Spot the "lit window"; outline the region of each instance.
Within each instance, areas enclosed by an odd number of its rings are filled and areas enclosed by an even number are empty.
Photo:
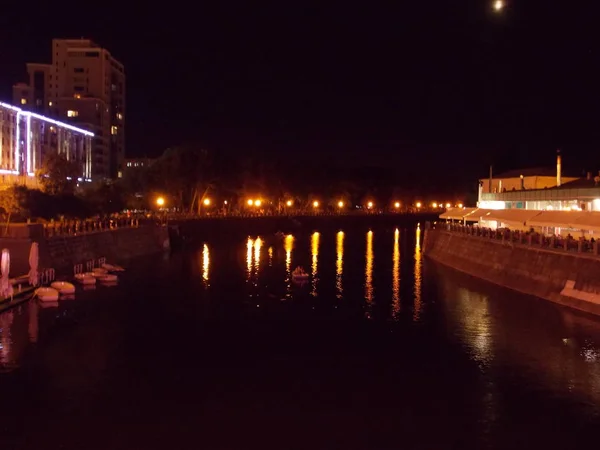
[[[75,99],[79,99],[81,98],[81,94],[76,93],[75,95],[74,93],[74,97]]]
[[[128,162],[127,165],[127,167],[131,167],[131,162]]]
[[[21,104],[23,105],[27,104],[27,99],[25,98],[21,98]]]
[[[49,101],[48,104],[49,107],[53,106],[53,102],[51,101]]]
[[[117,118],[120,120],[124,119],[123,118],[123,114],[121,113],[117,113]]]
[[[117,126],[113,126],[115,125],[111,126],[111,133],[112,135],[116,135],[118,131],[118,130]]]
[[[79,115],[78,111],[72,110],[68,110],[67,112],[67,116],[70,117],[77,117]]]

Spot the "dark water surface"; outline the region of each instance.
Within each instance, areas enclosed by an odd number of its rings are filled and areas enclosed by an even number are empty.
[[[44,307],[32,302],[0,316],[0,449],[80,449],[287,448],[550,449],[596,448],[600,431],[600,320],[574,313],[544,301],[502,290],[424,261],[420,251],[420,230],[385,228],[306,231],[278,241],[274,236],[214,236],[198,248],[133,261],[117,287],[80,291],[74,300],[61,301],[58,307]],[[289,273],[299,264],[312,274],[304,286],[292,284]]]

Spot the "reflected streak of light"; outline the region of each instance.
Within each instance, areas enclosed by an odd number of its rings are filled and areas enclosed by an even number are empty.
[[[374,259],[373,250],[373,231],[368,231],[367,236],[365,266],[365,297],[369,305],[371,305],[374,296],[373,293],[373,263]]]
[[[416,231],[415,250],[414,257],[415,261],[414,272],[414,307],[413,320],[418,321],[420,317],[422,304],[421,294],[422,274],[422,260],[421,245],[420,241],[421,237],[421,233],[420,224],[418,224]]]
[[[0,343],[1,347],[0,352],[0,365],[7,365],[11,363],[12,351],[12,341],[11,330],[13,315],[13,311],[7,311],[0,315]]]
[[[491,340],[492,335],[491,330],[491,321],[489,311],[488,297],[479,293],[471,291],[465,288],[460,288],[457,293],[457,297],[460,314],[459,319],[463,324],[464,334],[468,344],[471,348],[476,359],[484,365],[488,364],[492,357]]]
[[[35,301],[29,301],[29,318],[28,329],[29,341],[32,343],[36,343],[38,339],[39,329],[39,321],[38,317],[39,309],[38,303]]]
[[[268,249],[269,263],[268,263],[270,268],[272,266],[273,254],[273,248],[271,245]]]
[[[344,231],[338,231],[336,238],[336,253],[337,257],[336,260],[336,297],[340,299],[343,295],[343,286],[342,282],[343,268],[344,237]]]
[[[286,271],[286,278],[287,296],[289,297],[291,294],[291,270],[292,254],[294,239],[293,235],[287,235],[284,240],[284,249],[286,253],[285,265]]]
[[[253,239],[249,237],[247,243],[247,256],[246,260],[247,264],[247,279],[249,280],[252,274],[253,249],[254,245],[254,241]]]
[[[319,246],[320,236],[319,232],[314,232],[311,237],[311,245],[312,267],[312,287],[311,296],[317,296],[318,272],[318,262]]]
[[[202,275],[204,282],[208,282],[209,278],[209,272],[210,258],[209,249],[207,245],[208,244],[204,244],[202,254],[202,266],[203,270]]]
[[[258,238],[254,241],[254,263],[255,275],[258,275],[259,271],[260,262],[261,256],[261,250],[263,245],[263,241],[260,237],[256,237]]]
[[[400,260],[399,237],[400,234],[399,229],[396,229],[394,235],[393,260],[393,269],[392,274],[393,278],[392,283],[392,300],[393,316],[397,317],[400,311]]]

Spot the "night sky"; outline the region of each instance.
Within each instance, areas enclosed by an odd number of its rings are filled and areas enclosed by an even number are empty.
[[[291,158],[299,152],[340,159],[340,163],[371,161],[393,165],[408,181],[422,175],[450,183],[469,182],[486,174],[490,163],[501,169],[552,164],[556,148],[562,147],[565,163],[576,169],[597,170],[600,141],[600,27],[596,26],[598,8],[591,2],[512,0],[501,14],[494,14],[490,0],[403,1],[384,8],[373,2],[252,2],[148,3],[136,10],[122,3],[87,6],[82,1],[62,9],[55,1],[26,12],[17,1],[4,6],[0,19],[0,98],[11,100],[11,85],[23,78],[26,61],[49,61],[52,37],[91,37],[126,65],[128,97],[128,156],[155,155],[170,145],[191,140],[231,152],[268,152]]]

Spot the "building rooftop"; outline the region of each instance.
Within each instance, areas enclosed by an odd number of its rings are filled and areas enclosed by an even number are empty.
[[[493,178],[497,179],[518,178],[522,175],[525,177],[556,177],[556,166],[552,167],[541,167],[518,169],[508,171],[504,172],[498,174],[492,173]],[[562,173],[562,177],[572,178],[576,178],[581,177],[581,174],[576,174],[571,171],[568,172],[563,169]],[[487,176],[481,179],[488,179],[488,176]]]
[[[560,187],[556,186],[548,189],[582,189],[598,187],[600,186],[600,184],[596,184],[594,180],[594,175],[592,175],[592,178],[588,180],[586,177],[579,178],[575,180],[563,183],[562,183]]]

